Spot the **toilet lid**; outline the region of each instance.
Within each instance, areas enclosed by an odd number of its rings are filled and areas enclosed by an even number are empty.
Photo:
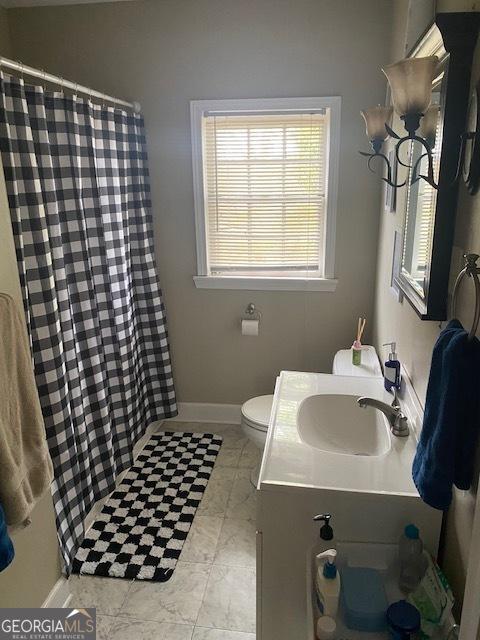
[[[244,418],[253,425],[257,424],[267,428],[269,424],[271,411],[273,402],[273,395],[265,395],[263,396],[256,397],[249,400],[243,404],[241,411]]]

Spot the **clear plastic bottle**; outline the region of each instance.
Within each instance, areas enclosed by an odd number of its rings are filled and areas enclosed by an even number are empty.
[[[400,538],[399,543],[400,574],[399,579],[399,586],[404,593],[409,593],[415,590],[425,573],[427,566],[427,561],[423,553],[423,542],[419,535],[419,530],[414,524],[410,524],[405,527],[404,532]]]

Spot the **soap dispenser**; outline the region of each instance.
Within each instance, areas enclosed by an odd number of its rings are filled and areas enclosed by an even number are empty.
[[[340,577],[336,564],[337,551],[334,549],[330,549],[317,555],[318,568],[315,586],[316,588],[317,604],[320,614],[331,618],[335,618],[337,614],[341,584]]]
[[[330,523],[332,517],[330,513],[318,514],[312,519],[316,522],[321,522],[322,526],[320,527],[319,538],[317,542],[310,551],[310,564],[312,591],[312,602],[316,612],[314,620],[318,620],[319,616],[325,615],[319,605],[317,590],[318,577],[323,571],[324,560],[322,554],[327,551],[331,551],[336,546],[333,529]]]
[[[382,346],[390,346],[390,352],[387,360],[384,364],[384,386],[386,390],[390,392],[394,389],[400,390],[401,378],[401,366],[396,354],[396,342],[389,342],[391,343],[386,343]]]

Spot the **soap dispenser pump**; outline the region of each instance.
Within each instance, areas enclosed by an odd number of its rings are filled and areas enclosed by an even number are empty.
[[[396,342],[387,342],[382,346],[390,346],[390,352],[387,360],[384,364],[384,386],[386,390],[390,392],[394,389],[400,390],[401,380],[401,366],[396,353]]]
[[[321,553],[336,546],[334,539],[334,532],[332,526],[330,525],[330,521],[332,517],[330,513],[321,514],[317,515],[312,519],[316,522],[324,522],[320,529],[320,534],[319,532],[320,539],[319,543],[315,546],[314,551],[314,556],[317,557]]]

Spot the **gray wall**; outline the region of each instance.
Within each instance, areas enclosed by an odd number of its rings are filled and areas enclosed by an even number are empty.
[[[380,353],[382,343],[393,339],[397,341],[399,357],[407,368],[419,399],[423,403],[425,399],[432,349],[440,331],[438,322],[421,321],[407,302],[400,304],[392,297],[389,286],[392,260],[394,230],[401,228],[404,208],[404,191],[399,189],[398,196],[397,214],[381,214],[375,310],[375,343]],[[470,492],[456,491],[446,522],[443,556],[443,567],[453,587],[458,601],[462,601],[468,560],[475,505],[477,480]],[[411,47],[433,18],[431,7],[416,7],[417,0],[395,0],[391,57],[393,61],[404,57],[405,50]],[[480,252],[480,194],[472,198],[461,183],[455,238],[455,249],[451,268],[453,277],[460,271],[462,254],[468,251]],[[480,11],[480,2],[457,0],[440,0],[437,4],[437,11],[472,10]],[[474,302],[468,281],[458,304],[459,317],[467,324],[471,319]],[[480,76],[480,45],[476,53],[472,79],[475,84]]]
[[[367,173],[356,149],[368,147],[358,110],[384,100],[385,85],[378,67],[387,58],[392,3],[379,0],[177,0],[141,0],[137,2],[13,10],[9,12],[16,58],[115,95],[141,101],[146,116],[159,274],[166,301],[179,401],[239,403],[254,395],[272,391],[276,375],[282,369],[330,371],[334,351],[351,344],[358,315],[372,316],[378,221],[379,182]],[[336,293],[217,291],[196,290],[192,278],[196,269],[189,116],[189,100],[207,98],[309,96],[338,95],[343,97],[336,259],[336,274],[340,281]],[[240,336],[239,318],[250,300],[262,311],[261,335],[254,339]]]
[[[9,30],[8,25],[7,10],[1,7],[0,8],[0,50],[3,55],[6,56],[11,54],[11,47]]]
[[[16,555],[11,565],[0,574],[0,607],[41,606],[60,575],[60,562],[51,494],[46,494],[36,506],[32,514],[32,524],[25,529],[12,534],[12,538]],[[1,240],[0,261],[0,291],[10,294],[17,302],[20,308],[23,307],[12,233],[3,177],[3,172],[0,161],[0,236]],[[9,45],[7,16],[6,11],[0,8],[0,55],[8,56],[12,54]]]

